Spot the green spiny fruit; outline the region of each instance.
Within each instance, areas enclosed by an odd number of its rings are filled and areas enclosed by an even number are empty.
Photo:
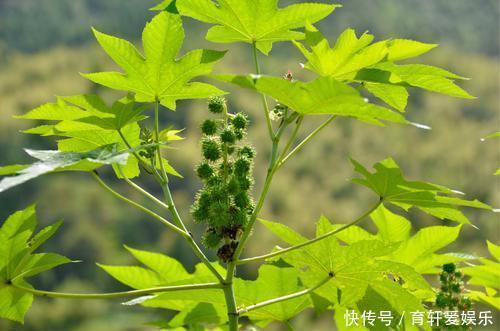
[[[213,169],[208,163],[204,162],[200,164],[199,164],[196,170],[198,177],[203,180],[207,180],[213,176],[214,175],[214,171]]]
[[[216,134],[218,129],[216,121],[208,119],[202,123],[201,128],[202,134],[210,136]]]
[[[221,153],[218,142],[214,140],[210,139],[204,139],[202,142],[202,149],[203,157],[208,160],[210,161],[214,161],[218,160],[221,156]]]
[[[211,97],[209,100],[208,107],[209,111],[215,114],[219,114],[223,112],[225,107],[226,107],[226,102],[224,97],[218,96],[214,96],[216,97]]]
[[[237,113],[232,120],[232,122],[235,128],[241,130],[242,130],[246,129],[248,124],[248,120],[247,116],[242,113]]]
[[[226,129],[225,129],[221,132],[220,137],[221,141],[228,144],[232,144],[236,141],[236,137],[234,132],[229,128],[228,128]]]

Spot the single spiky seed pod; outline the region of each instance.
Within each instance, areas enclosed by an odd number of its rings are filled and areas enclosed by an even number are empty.
[[[455,283],[456,284],[451,284],[450,288],[452,292],[456,293],[460,293],[461,291],[461,287],[460,285]]]
[[[238,129],[242,130],[246,129],[246,128],[248,124],[248,120],[247,116],[242,113],[237,113],[232,120],[232,122],[235,128]]]
[[[235,137],[238,141],[243,139],[244,137],[244,131],[240,129],[235,129],[234,132]]]
[[[231,217],[232,224],[237,226],[240,227],[244,227],[247,225],[248,221],[248,215],[244,209],[237,209],[236,211]]]
[[[196,170],[198,177],[203,180],[206,180],[210,178],[214,175],[214,171],[213,169],[208,163],[204,162],[199,165],[198,166]]]
[[[221,236],[213,229],[209,229],[205,234],[202,239],[205,246],[210,248],[214,248],[218,246],[222,240]]]
[[[227,146],[226,149],[226,151],[228,155],[232,155],[234,153],[235,149],[235,147],[233,146]]]
[[[239,150],[238,154],[239,156],[246,157],[249,159],[253,159],[255,156],[255,151],[252,147],[248,146],[244,146]]]
[[[209,217],[209,210],[208,206],[201,205],[200,203],[194,203],[191,209],[191,214],[196,222],[201,223],[205,222]]]
[[[443,267],[443,271],[447,272],[448,273],[454,273],[456,269],[456,267],[454,263],[447,263],[449,264],[444,264]]]
[[[206,139],[202,141],[202,151],[204,158],[210,161],[215,161],[219,159],[221,155],[221,152],[218,143],[214,140],[208,139]]]
[[[251,165],[251,163],[247,158],[243,157],[238,159],[237,159],[234,164],[234,171],[237,176],[243,177],[248,175],[250,171]]]
[[[440,308],[444,308],[448,305],[449,301],[447,297],[442,293],[439,293],[436,298],[436,306]]]
[[[247,177],[239,177],[238,180],[239,185],[240,189],[245,190],[251,189],[250,188],[252,184],[252,180]]]
[[[215,114],[218,114],[223,112],[226,105],[226,103],[225,98],[224,98],[220,96],[210,97],[208,104],[208,107],[209,111]]]
[[[236,193],[240,190],[240,186],[237,179],[233,177],[229,180],[229,181],[227,185],[227,189],[229,194],[233,195],[238,194]]]
[[[234,202],[236,206],[243,209],[250,205],[250,199],[247,192],[245,191],[239,193],[234,196]]]
[[[201,130],[203,134],[211,136],[217,133],[217,123],[213,120],[208,119],[204,121],[201,126]]]
[[[220,137],[221,141],[228,144],[232,144],[236,141],[236,137],[234,132],[228,128],[221,132]]]

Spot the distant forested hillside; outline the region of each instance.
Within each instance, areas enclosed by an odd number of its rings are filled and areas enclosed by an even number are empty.
[[[336,0],[315,0],[319,2],[334,2],[343,4],[342,13],[333,15],[322,24],[334,32],[346,26],[351,26],[361,30],[369,30],[379,36],[389,36],[395,33],[399,35],[437,42],[446,41],[451,45],[469,52],[478,52],[494,55],[499,55],[499,40],[495,37],[499,29],[498,17],[500,13],[498,0]],[[152,0],[0,0],[0,43],[7,44],[9,49],[34,52],[61,44],[72,45],[79,44],[90,39],[89,26],[93,25],[109,32],[117,32],[126,37],[137,38],[144,20],[150,15],[146,9],[160,1]],[[298,1],[281,1],[285,3]]]

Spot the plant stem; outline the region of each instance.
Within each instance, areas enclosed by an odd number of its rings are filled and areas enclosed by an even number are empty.
[[[328,276],[316,285],[314,287],[290,294],[276,298],[268,300],[252,305],[246,307],[238,310],[238,314],[243,314],[253,310],[284,301],[299,297],[310,293],[314,291],[325,284],[331,279],[333,278],[333,274]]]
[[[104,182],[96,171],[92,172],[93,176],[101,186],[112,194],[116,197],[125,202],[158,220],[168,227],[181,235],[186,238],[190,237],[189,233],[179,228],[165,219],[159,215],[150,210],[136,202],[132,201],[114,190]]]
[[[234,287],[232,281],[224,284],[223,290],[224,290],[225,299],[227,308],[229,331],[238,331],[238,322],[239,316],[237,308],[236,303],[234,292]]]
[[[79,299],[105,299],[120,298],[145,295],[157,293],[178,291],[187,290],[192,290],[216,288],[222,288],[221,284],[217,283],[208,283],[204,284],[195,284],[172,286],[167,286],[144,289],[119,292],[91,294],[67,293],[57,292],[38,290],[13,284],[9,285],[15,288],[32,294],[38,296],[56,298]]]
[[[262,93],[260,93],[261,95],[263,105],[263,109],[265,113],[266,122],[269,135],[271,139],[274,137],[274,133],[270,116],[269,111],[269,109],[266,96]],[[252,43],[253,56],[255,69],[257,75],[260,75],[261,71],[260,70],[260,66],[258,60],[258,55],[257,51],[256,42]]]
[[[302,114],[297,120],[295,127],[287,143],[283,149],[281,154],[280,155],[278,163],[282,163],[281,162],[291,147],[295,139],[302,124],[304,117]]]
[[[324,122],[299,143],[291,152],[282,159],[280,161],[277,166],[278,169],[294,154],[299,151],[316,135],[337,117],[337,115],[332,115]]]
[[[163,208],[168,210],[168,206],[163,202],[141,187],[128,178],[124,176],[120,167],[120,172],[123,178],[127,184],[128,184],[134,189],[148,198],[155,203]]]
[[[368,216],[381,205],[383,200],[381,199],[368,210],[352,222],[347,224],[342,227],[335,230],[330,231],[322,235],[315,238],[293,246],[277,251],[263,255],[245,259],[238,260],[237,263],[238,265],[265,260],[269,258],[277,256],[294,250],[299,249],[317,242],[329,237],[340,232],[349,228],[350,227],[355,225],[360,222]]]
[[[160,176],[162,180],[160,184],[165,185],[163,184],[168,183],[168,177],[164,166],[163,161],[161,154],[161,148],[159,144],[157,147],[157,154],[161,172]],[[159,143],[159,101],[157,100],[155,101],[154,114],[154,121],[155,141],[157,143]]]

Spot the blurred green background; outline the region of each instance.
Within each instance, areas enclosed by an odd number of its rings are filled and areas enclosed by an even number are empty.
[[[311,236],[314,223],[322,213],[333,221],[346,222],[362,212],[375,198],[370,192],[349,182],[354,175],[348,157],[352,157],[368,165],[389,156],[395,158],[409,178],[430,180],[465,192],[469,198],[477,198],[496,207],[500,206],[500,177],[491,175],[500,163],[499,142],[492,139],[481,143],[480,138],[500,128],[499,69],[499,2],[495,0],[338,0],[344,5],[319,25],[322,31],[333,39],[348,26],[360,32],[368,30],[378,38],[404,37],[432,43],[440,43],[441,47],[424,56],[422,62],[441,66],[470,78],[463,86],[479,99],[463,100],[412,90],[408,110],[411,120],[432,126],[431,131],[393,125],[383,128],[370,126],[350,119],[339,119],[321,133],[308,148],[300,153],[278,173],[263,213],[264,218],[281,221]],[[29,161],[20,148],[54,148],[54,143],[18,132],[35,124],[11,118],[62,95],[100,93],[110,100],[120,95],[94,86],[77,73],[110,69],[113,65],[93,40],[90,27],[138,41],[143,25],[154,14],[147,9],[158,2],[148,0],[0,0],[0,165]],[[66,220],[62,231],[45,247],[84,262],[61,267],[32,280],[37,288],[64,291],[108,291],[124,289],[96,266],[95,262],[109,264],[134,263],[122,247],[123,243],[136,248],[159,250],[180,259],[191,269],[196,260],[187,246],[157,224],[102,191],[88,174],[58,174],[39,179],[0,195],[0,219],[34,202],[38,202],[41,226],[60,218]],[[24,327],[0,321],[0,330],[79,331],[150,330],[144,323],[167,317],[165,311],[126,307],[116,302],[87,302],[38,299],[29,313]],[[181,102],[177,112],[162,113],[162,121],[184,130],[186,138],[167,156],[184,176],[183,180],[173,179],[174,195],[185,218],[199,184],[193,173],[193,166],[198,159],[199,123],[207,114],[204,101]],[[249,112],[252,120],[250,139],[258,150],[255,190],[259,191],[269,150],[265,139],[265,128],[255,94],[232,89],[229,101],[232,110]],[[202,39],[207,26],[186,19],[187,35],[185,49],[203,46],[230,50],[216,72],[252,72],[249,45],[213,45]],[[498,215],[481,211],[467,211],[467,215],[480,228],[465,227],[459,240],[451,249],[485,255],[484,239],[499,243]],[[262,58],[264,73],[280,75],[291,69],[300,78],[301,54],[290,45],[277,44],[270,58]],[[331,330],[332,316],[317,318],[312,314],[305,314],[294,321],[296,329]],[[273,246],[273,238],[258,226],[254,234],[259,241],[250,245],[247,254],[264,253]],[[419,213],[409,215],[416,228],[441,222]],[[139,201],[141,197],[117,182],[118,189]],[[304,126],[304,135],[319,122],[309,119]],[[141,183],[159,194],[152,182],[145,178]],[[243,270],[241,276],[255,277],[255,270]],[[190,223],[198,236],[203,230]],[[295,1],[280,1],[285,4]]]

